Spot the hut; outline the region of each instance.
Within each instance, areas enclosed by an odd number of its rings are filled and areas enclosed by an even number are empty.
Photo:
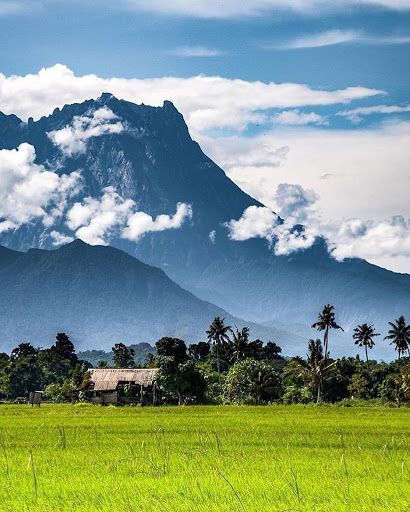
[[[156,382],[157,369],[107,369],[90,369],[90,388],[92,393],[91,400],[93,403],[106,404],[135,404],[146,405],[151,404],[156,405],[158,396],[158,392]]]
[[[28,403],[32,405],[32,406],[36,405],[39,407],[40,407],[42,400],[44,392],[42,391],[31,391],[29,394],[29,398]]]

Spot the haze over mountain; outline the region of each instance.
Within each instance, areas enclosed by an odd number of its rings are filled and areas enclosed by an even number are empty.
[[[125,239],[115,232],[108,233],[107,242],[130,253],[145,262],[162,268],[175,281],[201,298],[211,301],[234,315],[305,336],[315,335],[309,328],[325,302],[335,304],[339,323],[346,328],[345,342],[351,343],[349,330],[359,322],[370,321],[381,331],[387,322],[410,310],[410,277],[385,270],[358,259],[338,262],[330,256],[324,243],[319,240],[309,249],[286,256],[276,256],[263,238],[237,242],[229,239],[226,223],[241,216],[246,207],[262,205],[239,189],[191,138],[182,116],[169,101],[162,108],[137,105],[117,99],[108,93],[99,98],[79,104],[69,105],[40,120],[23,123],[15,116],[0,115],[0,146],[11,150],[26,141],[35,148],[36,162],[63,175],[80,169],[82,180],[82,189],[76,201],[89,197],[100,198],[105,187],[113,187],[122,198],[134,200],[137,209],[154,217],[161,214],[174,215],[178,203],[190,205],[193,211],[178,228],[147,233],[136,241]],[[65,154],[50,134],[74,125],[76,119],[89,116],[102,108],[108,109],[116,123],[121,123],[121,129],[103,132],[82,141],[84,146],[75,152],[66,146]],[[54,244],[50,234],[53,229],[65,236],[74,234],[67,227],[65,217],[46,228],[40,220],[1,234],[0,241],[12,249],[25,250],[31,247],[51,248]],[[342,347],[334,352],[344,352]]]
[[[0,247],[0,338],[1,350],[8,350],[25,340],[37,345],[48,346],[57,332],[64,331],[70,334],[78,349],[95,348],[108,350],[118,341],[129,344],[146,341],[152,344],[164,336],[176,336],[193,342],[206,339],[205,331],[215,316],[224,316],[229,324],[241,327],[248,324],[215,306],[198,299],[169,279],[162,270],[145,264],[123,252],[111,247],[91,246],[78,240],[53,251],[33,249],[23,253]],[[283,335],[280,331],[251,324],[252,336],[262,336],[264,340]]]

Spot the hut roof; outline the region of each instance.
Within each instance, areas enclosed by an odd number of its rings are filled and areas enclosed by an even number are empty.
[[[94,386],[94,391],[110,391],[115,390],[120,382],[129,382],[144,386],[151,386],[155,380],[158,369],[154,368],[152,369],[90,369],[90,379]]]

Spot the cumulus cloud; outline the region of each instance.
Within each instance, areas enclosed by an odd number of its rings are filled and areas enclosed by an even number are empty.
[[[353,44],[384,45],[407,44],[410,42],[410,36],[392,35],[383,36],[379,35],[373,36],[357,30],[335,29],[318,33],[305,35],[295,38],[284,43],[263,46],[268,49],[289,50],[297,49],[316,48],[345,44]]]
[[[318,237],[323,238],[326,242],[330,254],[339,261],[349,258],[357,257],[371,260],[378,258],[410,256],[410,219],[406,220],[401,216],[395,216],[388,220],[379,221],[365,220],[357,218],[350,218],[332,222],[322,222],[314,205],[320,198],[314,191],[305,189],[299,185],[287,184],[281,184],[276,191],[275,200],[280,208],[279,212],[284,222],[279,222],[279,218],[270,208],[252,206],[244,211],[240,219],[228,221],[229,237],[234,240],[242,241],[254,238],[265,238],[272,247],[276,255],[288,255],[297,251],[307,249],[312,246]]]
[[[295,110],[289,110],[278,113],[273,118],[275,123],[286,125],[304,125],[313,124],[320,125],[327,124],[327,120],[325,117],[313,112],[306,113]]]
[[[8,230],[15,229],[35,219],[41,219],[45,226],[51,226],[56,218],[61,215],[67,200],[79,191],[81,183],[80,173],[76,172],[60,176],[41,165],[35,164],[35,150],[33,146],[23,142],[17,149],[9,150],[0,150],[0,233]]]
[[[410,112],[410,105],[403,106],[395,105],[373,105],[375,106],[363,107],[359,107],[354,109],[341,111],[336,114],[339,116],[344,117],[348,119],[354,123],[360,123],[363,119],[363,117],[376,114],[380,115],[387,114],[398,114]]]
[[[175,215],[159,215],[155,219],[146,213],[137,210],[134,200],[122,198],[113,187],[105,187],[101,198],[86,197],[82,202],[75,203],[68,212],[66,223],[69,229],[75,232],[76,237],[91,245],[107,245],[111,237],[115,234],[132,241],[137,241],[146,233],[180,228],[187,219],[192,217],[192,207],[184,203],[178,203]]]
[[[365,221],[356,218],[344,220],[338,225],[328,226],[324,228],[324,232],[327,237],[328,245],[332,255],[338,260],[342,260],[346,258],[358,257],[368,259],[387,257],[393,258],[403,256],[410,257],[410,219],[405,219],[401,216],[396,216],[391,219],[379,222],[371,221]]]
[[[108,91],[120,98],[135,102],[158,106],[163,104],[164,99],[170,99],[184,115],[190,128],[195,134],[215,128],[228,128],[240,130],[252,122],[256,123],[265,121],[267,115],[264,111],[274,108],[280,109],[322,105],[347,104],[355,100],[372,97],[384,93],[380,90],[363,87],[349,87],[333,91],[317,89],[313,89],[306,85],[291,83],[268,83],[224,78],[217,76],[199,76],[188,78],[170,77],[147,79],[103,78],[93,75],[75,76],[71,70],[62,64],[41,70],[36,74],[6,77],[0,73],[0,110],[9,114],[13,113],[26,120],[30,116],[37,118],[50,113],[57,107],[61,107],[68,103],[79,102],[101,95],[103,91]]]
[[[265,238],[269,240],[272,238],[274,228],[278,223],[279,220],[277,215],[271,209],[266,207],[251,206],[246,208],[241,217],[237,220],[233,219],[226,223],[226,225],[229,231],[229,236],[232,240],[241,241],[247,240],[253,238]]]
[[[107,240],[114,231],[124,225],[131,214],[135,205],[134,201],[130,199],[125,200],[119,195],[118,195],[113,187],[105,187],[101,198],[86,197],[82,202],[75,203],[67,213],[67,226],[73,231],[75,231],[76,237],[91,245],[107,245]]]
[[[111,110],[106,107],[102,107],[87,115],[79,116],[75,116],[71,124],[62,129],[50,132],[47,134],[54,144],[59,147],[64,154],[68,156],[72,156],[85,153],[88,139],[103,135],[122,132],[124,127],[120,120]]]
[[[285,222],[290,220],[294,224],[300,224],[305,222],[312,215],[313,207],[320,197],[315,191],[309,189],[305,189],[301,186],[297,184],[282,183],[277,187],[274,199],[279,208],[279,213],[285,220]]]
[[[318,198],[317,194],[311,190],[305,190],[299,185],[283,183],[277,189],[275,195],[276,202],[279,207],[279,215],[270,208],[253,206],[247,208],[238,220],[233,219],[226,224],[229,231],[228,237],[233,240],[242,241],[254,238],[265,238],[277,256],[288,255],[296,251],[306,249],[312,246],[318,234],[317,227],[301,226],[301,223],[309,220],[313,213],[312,208]]]
[[[183,203],[178,203],[175,215],[158,215],[155,219],[144,212],[136,212],[128,218],[127,226],[123,230],[121,236],[126,239],[134,241],[138,241],[145,233],[162,231],[170,229],[179,229],[186,220],[192,218],[192,209],[190,205]]]
[[[332,0],[226,0],[222,2],[218,0],[180,0],[172,2],[165,0],[128,0],[129,5],[135,8],[162,14],[204,18],[234,18],[246,16],[259,16],[276,10],[290,11],[312,15],[317,14],[323,15],[327,12],[343,11],[347,8],[364,6],[375,7],[380,7],[397,10],[410,10],[410,4],[408,0],[348,0],[338,3]]]

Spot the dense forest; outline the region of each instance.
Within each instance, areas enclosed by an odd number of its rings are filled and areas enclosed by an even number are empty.
[[[275,402],[294,403],[348,402],[354,400],[373,400],[400,405],[410,401],[410,327],[403,316],[388,325],[384,336],[376,332],[373,326],[367,323],[359,325],[353,331],[352,342],[359,347],[364,357],[344,357],[336,360],[331,357],[331,331],[343,328],[337,323],[333,306],[327,304],[311,327],[318,331],[320,338],[308,340],[306,357],[283,357],[279,346],[271,341],[264,344],[259,339],[251,340],[249,328],[238,329],[228,325],[219,317],[215,318],[206,333],[206,341],[188,345],[181,339],[164,337],[154,347],[145,343],[129,346],[119,343],[114,346],[111,353],[92,351],[76,354],[74,345],[65,333],[58,333],[54,344],[48,349],[35,348],[30,343],[21,343],[10,354],[0,353],[0,398],[5,401],[26,402],[29,391],[44,390],[45,399],[56,402],[88,400],[90,389],[88,370],[93,367],[106,368],[127,368],[144,367],[159,368],[157,381],[166,402],[172,404],[205,403],[266,404]],[[381,342],[390,343],[397,354],[397,359],[389,363],[374,361],[369,357],[379,335]]]

